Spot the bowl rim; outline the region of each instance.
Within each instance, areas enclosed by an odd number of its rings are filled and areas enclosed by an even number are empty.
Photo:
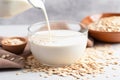
[[[116,34],[120,34],[120,32],[110,32],[100,31],[89,29],[89,31],[94,32],[102,33],[100,32],[105,33],[111,33],[114,34],[112,33]]]
[[[65,20],[51,20],[48,22],[53,23],[58,22],[62,22],[69,23],[78,24],[83,27],[86,29],[84,29],[85,31],[81,33],[85,34],[84,33],[88,32],[88,27],[82,23],[77,21]],[[29,24],[28,31],[28,32],[32,33],[33,32],[29,29],[35,25],[40,24],[46,24],[46,21],[42,21],[40,22],[34,23],[30,25]],[[86,27],[84,27],[84,26],[85,26]]]

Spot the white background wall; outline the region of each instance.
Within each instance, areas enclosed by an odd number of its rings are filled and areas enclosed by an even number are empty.
[[[120,0],[46,0],[45,4],[46,6],[50,21],[51,20],[62,20],[64,19],[69,20],[67,19],[72,20],[79,21],[86,16],[89,15],[97,13],[108,12],[120,12]],[[21,14],[18,15],[12,18],[8,19],[0,19],[0,25],[17,24],[30,24],[35,23],[40,21],[44,21],[44,18],[42,12],[39,10],[33,8],[31,9],[30,9]]]

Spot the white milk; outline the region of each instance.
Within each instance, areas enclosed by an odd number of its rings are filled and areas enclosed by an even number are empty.
[[[86,48],[87,36],[82,33],[74,31],[66,30],[53,30],[51,31],[52,41],[49,40],[48,31],[43,31],[37,32],[31,36],[29,40],[30,42],[31,50],[33,54],[38,60],[44,64],[53,65],[59,65],[70,64],[74,62],[80,58],[82,56],[83,56],[85,48]]]
[[[51,39],[51,30],[49,21],[47,13],[45,6],[43,2],[43,0],[28,0],[33,4],[31,5],[35,5],[33,6],[42,10],[45,17],[48,29],[49,33],[48,33],[50,41]]]

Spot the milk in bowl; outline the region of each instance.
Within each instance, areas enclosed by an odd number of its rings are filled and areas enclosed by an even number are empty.
[[[33,25],[29,27],[29,38],[30,48],[33,55],[37,60],[43,64],[50,65],[65,65],[74,63],[76,61],[84,56],[85,54],[84,52],[86,47],[87,41],[87,30],[82,28],[79,24],[75,23],[66,23],[66,25],[65,26],[61,25],[63,26],[55,25],[53,29],[52,28],[50,34],[49,31],[47,29],[43,29],[44,26],[45,28],[46,23],[44,22],[40,23],[38,23]],[[79,30],[78,31],[74,30],[77,29],[77,26]],[[55,22],[53,23],[58,23],[56,22]],[[53,26],[52,24],[51,27]],[[73,29],[74,28],[76,29]]]

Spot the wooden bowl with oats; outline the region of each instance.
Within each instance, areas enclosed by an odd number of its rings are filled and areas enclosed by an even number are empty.
[[[120,42],[120,13],[104,13],[102,14],[97,14],[85,17],[81,22],[83,24],[87,26],[88,26],[89,30],[89,35],[95,39],[103,42],[107,42],[116,43]]]
[[[23,52],[25,47],[27,43],[27,40],[23,37],[8,37],[10,38],[6,38],[1,41],[2,47],[4,49],[10,52],[17,54],[22,54],[22,52]]]

